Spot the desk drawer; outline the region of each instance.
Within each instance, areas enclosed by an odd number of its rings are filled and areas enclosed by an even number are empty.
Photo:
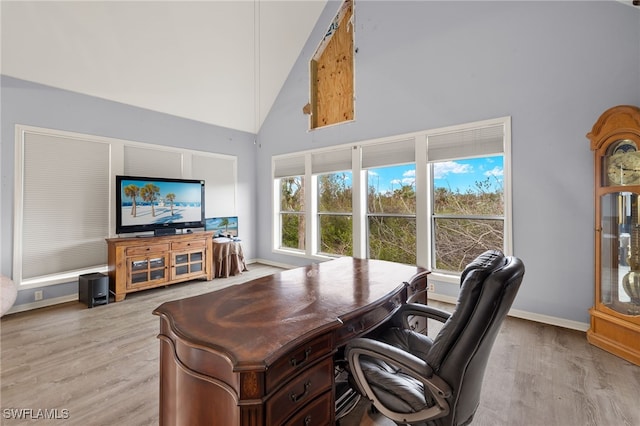
[[[205,240],[191,240],[193,241],[179,242],[171,242],[171,249],[174,251],[196,249],[206,248],[206,244]]]
[[[169,244],[154,244],[152,245],[143,246],[137,247],[130,247],[126,248],[126,256],[134,256],[145,255],[150,254],[161,253],[169,251]]]
[[[330,353],[332,349],[331,338],[330,333],[315,339],[304,345],[301,345],[278,359],[269,369],[266,379],[266,392],[270,393],[278,387],[282,382],[306,368],[311,364],[321,357]]]
[[[306,406],[285,423],[285,426],[323,426],[331,424],[331,413],[335,408],[332,403],[332,396],[331,392],[327,392],[324,394],[317,398]]]
[[[379,325],[389,319],[402,303],[402,294],[397,294],[383,304],[364,314],[356,318],[346,320],[342,326],[336,332],[336,346],[341,346],[345,344],[350,340],[356,337],[362,336],[372,330]]]
[[[287,384],[270,398],[266,403],[266,425],[279,425],[292,414],[304,407],[305,407],[317,397],[332,388],[333,378],[333,358],[327,357],[326,359],[311,367],[294,378]]]

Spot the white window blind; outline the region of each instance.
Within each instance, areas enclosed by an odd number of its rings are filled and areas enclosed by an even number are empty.
[[[487,127],[456,131],[440,134],[428,135],[427,155],[429,161],[440,161],[504,153],[504,125],[497,125]]]
[[[274,177],[279,178],[297,176],[301,176],[305,174],[305,160],[304,156],[294,156],[290,157],[280,157],[274,159]]]
[[[318,174],[336,172],[348,170],[352,170],[351,148],[338,148],[329,151],[317,152],[312,154],[312,174]]]
[[[232,216],[236,216],[236,165],[237,161],[235,157],[225,158],[221,157],[198,155],[193,155],[192,160],[192,179],[201,179],[205,181],[205,216],[209,217]]]
[[[183,162],[182,153],[174,151],[154,149],[150,149],[134,146],[124,146],[124,171],[125,175],[136,176],[174,178],[183,178]]]
[[[371,168],[411,163],[415,162],[415,140],[413,138],[405,140],[401,140],[376,144],[362,145],[362,168]]]
[[[24,138],[24,146],[22,216],[22,278],[27,279],[67,271],[71,271],[104,264],[107,256],[105,238],[108,234],[110,204],[109,193],[110,174],[109,167],[109,145],[105,143],[28,132]]]

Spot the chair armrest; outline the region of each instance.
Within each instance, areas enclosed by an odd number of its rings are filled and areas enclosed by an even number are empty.
[[[448,384],[438,376],[434,374],[433,370],[428,363],[412,354],[383,342],[377,340],[366,338],[356,338],[349,342],[345,350],[345,354],[350,366],[356,365],[360,355],[364,355],[379,359],[399,368],[405,373],[422,382],[429,387],[436,397],[445,398],[451,396],[451,390]]]
[[[439,321],[443,323],[447,321],[451,315],[449,312],[427,305],[415,303],[407,303],[402,305],[394,315],[393,322],[395,325],[405,328],[409,328],[409,323],[408,316],[421,316]]]
[[[425,361],[410,353],[381,341],[368,338],[355,338],[348,342],[345,350],[345,354],[349,360],[350,353],[367,355],[374,358],[381,359],[389,363],[411,371],[421,376],[430,377],[433,375],[433,370]]]
[[[383,342],[367,338],[357,338],[350,341],[346,346],[345,353],[352,377],[363,395],[373,401],[374,405],[386,416],[394,421],[407,422],[411,423],[441,417],[449,413],[449,406],[445,398],[451,397],[451,388],[442,378],[435,374],[427,362],[407,352]],[[360,364],[360,356],[365,356],[381,360],[400,370],[405,374],[423,383],[435,401],[436,405],[424,409],[416,413],[399,413],[391,411],[379,401],[369,384]]]

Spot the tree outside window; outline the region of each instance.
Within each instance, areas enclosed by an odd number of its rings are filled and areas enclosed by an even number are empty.
[[[283,248],[288,248],[300,250],[305,250],[305,206],[304,202],[305,198],[304,193],[305,189],[304,180],[304,176],[280,178],[280,221],[281,239],[280,246]]]
[[[353,252],[352,198],[352,172],[348,171],[318,175],[318,213],[319,235],[319,247],[318,252],[326,254],[346,256],[351,256]]]
[[[416,203],[415,180],[415,164],[376,168],[367,170],[367,194],[368,258],[385,260],[408,264],[416,264]]]
[[[478,255],[489,249],[504,250],[504,208],[503,155],[497,155],[471,159],[452,160],[432,163],[433,181],[433,228],[433,263],[436,270],[451,272],[459,272]]]

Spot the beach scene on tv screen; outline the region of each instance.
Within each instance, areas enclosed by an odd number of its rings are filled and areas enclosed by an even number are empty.
[[[201,208],[201,183],[151,181],[147,182],[136,180],[123,180],[121,185],[122,215],[122,226],[188,222],[200,222],[202,213]]]
[[[205,229],[208,231],[214,231],[215,235],[221,235],[234,237],[238,237],[238,217],[218,217],[216,218],[209,218],[205,219]]]

